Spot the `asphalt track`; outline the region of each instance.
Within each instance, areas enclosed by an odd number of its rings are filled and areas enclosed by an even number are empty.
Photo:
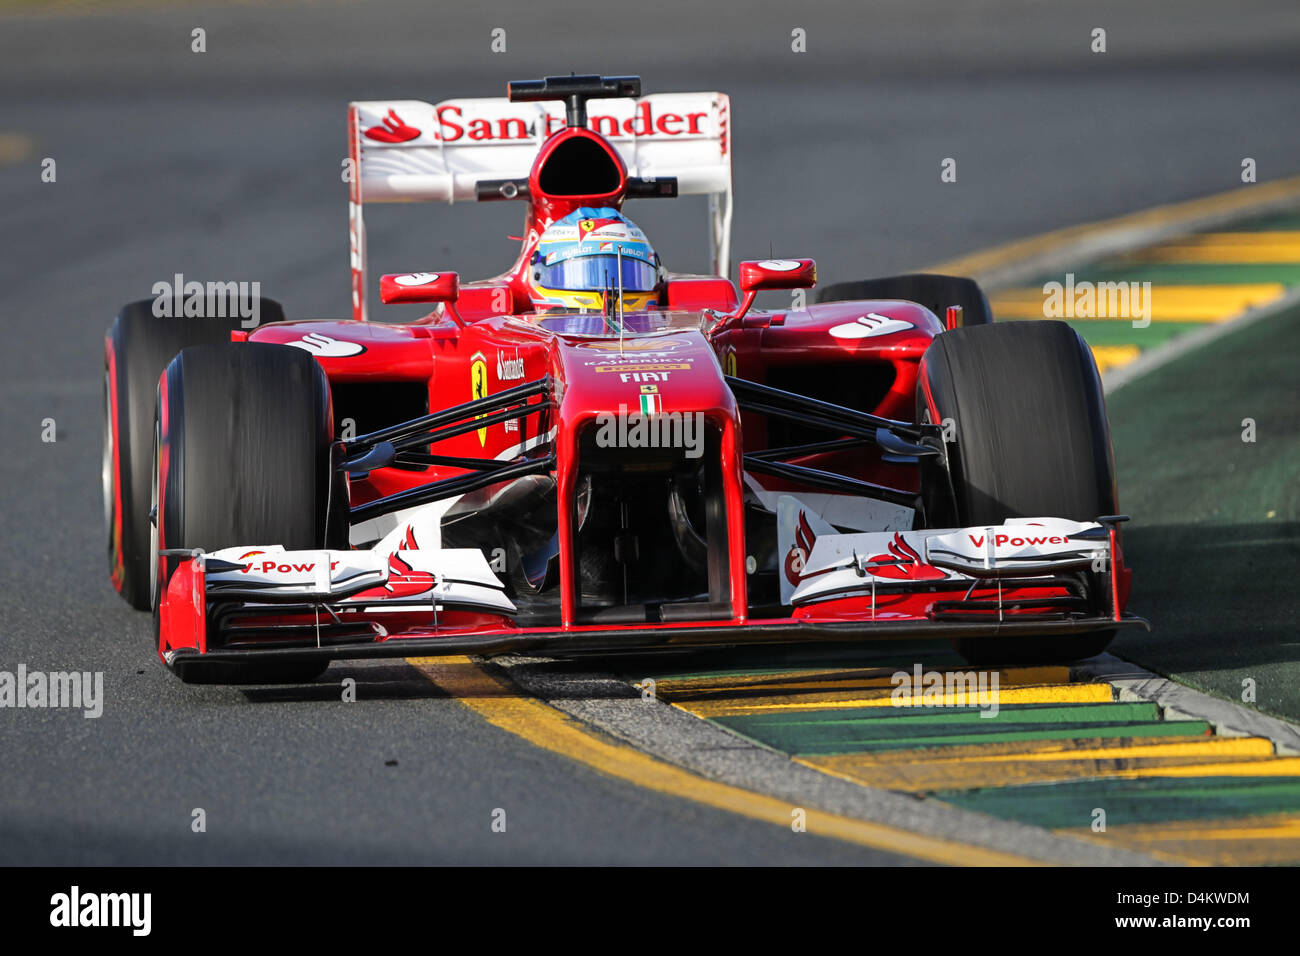
[[[1061,10],[1032,3],[884,3],[865,15],[858,4],[655,5],[635,8],[565,2],[544,5],[308,4],[78,12],[0,14],[0,301],[4,543],[0,566],[0,668],[103,670],[107,700],[99,720],[64,711],[0,710],[0,862],[896,863],[915,857],[805,834],[665,795],[588,769],[485,722],[409,666],[334,666],[327,681],[307,688],[192,688],[179,685],[151,656],[148,621],[117,600],[104,574],[98,479],[101,334],[117,306],[178,272],[192,278],[258,281],[295,316],[342,315],[347,301],[345,192],[338,176],[347,99],[496,94],[508,79],[572,70],[641,73],[649,89],[722,89],[733,95],[737,196],[735,256],[813,254],[826,281],[905,269],[1021,236],[1233,187],[1245,156],[1256,159],[1261,182],[1300,172],[1299,23],[1292,3],[1102,3]],[[391,209],[369,219],[372,261],[386,269],[454,267],[467,275],[493,272],[510,259],[517,209],[464,207]],[[703,266],[703,207],[643,204],[631,210],[675,268]],[[1109,53],[1089,53],[1089,31],[1106,27]],[[940,160],[958,158],[958,183],[939,183]],[[337,680],[357,677],[358,702],[342,703]],[[790,53],[791,28],[807,29],[808,54]],[[507,29],[507,53],[489,53],[490,29]],[[207,29],[208,53],[190,53],[190,30]],[[40,182],[41,158],[57,160],[57,182]],[[207,833],[191,833],[193,809],[207,811]],[[57,442],[40,441],[45,418],[56,420]],[[506,833],[491,830],[495,809],[506,810]]]

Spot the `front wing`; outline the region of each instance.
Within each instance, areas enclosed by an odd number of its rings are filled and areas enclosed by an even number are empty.
[[[1053,637],[1150,625],[1123,611],[1130,573],[1123,567],[1116,518],[1084,523],[1045,518],[1021,520],[994,527],[903,532],[821,535],[807,553],[790,607],[741,619],[681,620],[665,612],[637,623],[526,627],[515,624],[516,608],[481,551],[469,549],[401,549],[390,551],[286,551],[279,547],[241,548],[193,554],[175,570],[160,606],[160,656],[178,675],[256,661],[274,663],[448,655],[614,653],[678,648],[919,638]]]

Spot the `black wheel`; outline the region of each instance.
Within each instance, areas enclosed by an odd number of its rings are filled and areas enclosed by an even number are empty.
[[[922,507],[918,526],[937,528],[1001,524],[1006,518],[1050,516],[1088,522],[1118,510],[1105,402],[1095,362],[1086,343],[1066,323],[1050,321],[1004,323],[956,330],[938,335],[923,357],[918,379],[918,420],[945,423],[951,440],[946,443],[947,463],[931,462],[921,470]],[[957,651],[974,664],[1067,661],[1099,654],[1114,636],[1109,631],[1062,638],[955,640]]]
[[[155,397],[160,374],[177,352],[188,345],[229,342],[231,330],[242,327],[229,303],[205,302],[205,317],[158,317],[153,314],[154,299],[144,299],[124,306],[105,335],[104,414],[101,475],[109,570],[114,587],[129,604],[142,611],[150,608],[149,510],[152,479],[151,454]],[[279,303],[261,298],[258,311],[262,321],[283,321],[284,315]]]
[[[962,306],[962,328],[989,324],[993,321],[987,298],[975,280],[969,278],[934,274],[908,274],[903,275],[831,284],[819,290],[816,302],[828,302],[873,299],[899,299],[915,302],[928,308],[941,322],[945,322],[947,307],[954,305]]]
[[[182,350],[167,367],[157,390],[155,497],[158,519],[155,526],[154,603],[157,630],[157,604],[179,560],[156,555],[160,549],[199,548],[209,551],[235,546],[281,545],[290,550],[347,548],[348,500],[342,477],[334,473],[330,461],[333,426],[329,384],[321,367],[309,353],[289,346],[250,343],[194,346]],[[229,682],[312,679],[325,669],[323,664],[256,666],[229,670]]]

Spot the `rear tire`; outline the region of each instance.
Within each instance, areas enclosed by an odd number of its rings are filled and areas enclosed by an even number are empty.
[[[903,275],[831,284],[821,289],[816,298],[817,303],[828,302],[879,299],[900,299],[918,303],[933,312],[941,323],[945,322],[948,307],[954,305],[962,306],[962,328],[993,323],[993,319],[986,296],[974,279],[936,274],[908,274]]]
[[[1104,398],[1094,359],[1082,338],[1065,323],[1050,321],[1004,323],[956,330],[939,335],[924,355],[918,377],[918,420],[939,423],[951,420],[953,440],[946,444],[948,463],[931,461],[921,467],[922,526],[934,528],[1001,524],[1007,518],[1052,516],[1087,522],[1117,511],[1113,465]],[[1114,636],[1113,630],[1059,638],[956,639],[953,644],[972,664],[1062,662],[1092,656],[1104,650]]]
[[[241,328],[241,321],[226,302],[205,302],[205,317],[160,317],[153,314],[154,299],[143,299],[124,306],[107,332],[105,342],[104,415],[101,475],[110,577],[116,590],[134,609],[150,609],[151,578],[149,557],[152,434],[156,391],[160,374],[179,350],[189,345],[229,343],[231,330]],[[284,321],[282,306],[270,299],[259,299],[259,314],[263,321]]]
[[[289,346],[250,343],[196,346],[183,349],[167,367],[158,390],[156,497],[158,514],[157,549],[198,548],[209,551],[235,546],[281,545],[290,550],[347,548],[348,508],[346,485],[330,464],[333,429],[329,384],[321,367],[310,354]],[[313,663],[301,665],[252,665],[220,671],[229,683],[311,680],[328,665]],[[158,556],[155,565],[155,626],[157,630],[157,604],[179,559]]]

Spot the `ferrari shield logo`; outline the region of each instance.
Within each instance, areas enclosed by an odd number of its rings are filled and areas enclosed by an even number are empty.
[[[482,353],[475,353],[472,358],[470,370],[473,400],[480,400],[488,397],[488,371],[486,362]],[[487,427],[477,428],[477,435],[481,445],[486,446]],[[480,415],[475,418],[485,417]]]

